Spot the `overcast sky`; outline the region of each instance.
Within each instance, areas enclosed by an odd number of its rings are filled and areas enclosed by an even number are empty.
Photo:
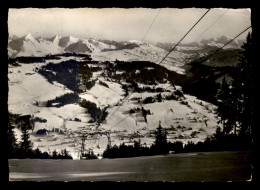
[[[161,42],[178,42],[185,34],[208,9],[189,8],[187,9],[175,9],[171,8],[153,9],[138,8],[132,9],[111,8],[101,9],[84,8],[78,9],[62,9],[58,8],[48,9],[40,9],[28,8],[26,9],[10,9],[8,17],[8,29],[10,35],[15,35],[19,37],[23,36],[29,33],[36,37],[51,37],[55,35],[67,36],[70,35],[81,38],[109,39],[112,40],[142,40],[147,32],[144,41],[152,43]],[[183,42],[191,42],[205,38],[217,37],[224,35],[234,37],[246,28],[251,25],[251,13],[250,9],[211,9],[208,13],[186,38]],[[246,34],[240,37],[245,38]],[[148,31],[149,26],[150,30]]]

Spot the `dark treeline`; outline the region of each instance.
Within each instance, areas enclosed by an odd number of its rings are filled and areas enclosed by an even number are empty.
[[[170,71],[164,67],[149,61],[138,61],[128,62],[120,61],[117,60],[114,66],[114,70],[121,71],[125,71],[123,74],[119,75],[113,75],[112,77],[124,79],[129,81],[133,81],[138,82],[149,85],[153,85],[159,83],[166,83],[167,81],[168,80],[172,82],[179,77],[180,77],[180,74],[176,73],[177,72]],[[135,71],[139,70],[139,72]]]
[[[153,96],[149,96],[143,99],[142,103],[145,104],[147,104],[157,102],[162,102],[164,100],[172,100],[181,101],[182,104],[184,104],[188,105],[188,103],[184,101],[186,99],[181,91],[177,90],[168,95],[162,96],[161,92],[160,94],[159,92],[157,95]],[[139,99],[138,98],[138,102],[141,103],[141,100]]]
[[[138,82],[141,83],[149,85],[153,85],[159,83],[166,83],[168,79],[170,81],[173,83],[175,79],[176,79],[181,75],[173,71],[170,71],[164,67],[149,61],[120,61],[116,60],[114,64],[107,61],[101,63],[107,66],[103,69],[105,69],[107,73],[107,76],[113,79],[114,79],[120,83],[120,80],[126,80],[126,82],[130,83],[133,85]],[[123,73],[121,74],[116,74],[116,71],[123,71]],[[91,63],[95,63],[93,60]],[[157,89],[158,92],[161,89]]]
[[[78,85],[79,81],[77,77],[79,72],[78,70],[77,61],[73,60],[68,60],[70,61],[65,61],[58,64],[48,63],[50,64],[41,67],[41,68],[37,71],[42,75],[51,83],[53,83],[53,81],[56,81],[64,85],[71,90],[78,92]]]
[[[45,63],[45,59],[46,61],[45,57],[18,57],[14,58],[9,58],[8,61],[9,64],[13,64],[17,62],[22,63],[28,63],[26,64],[31,63]]]
[[[41,152],[39,148],[33,149],[32,146],[32,142],[30,141],[29,130],[33,130],[33,125],[34,125],[32,121],[33,119],[29,116],[20,116],[15,114],[9,113],[8,128],[7,127],[8,147],[7,151],[8,150],[7,154],[9,159],[22,159],[26,158],[37,159],[72,159],[71,155],[70,155],[66,149],[62,150],[59,154],[55,149],[52,154],[50,156],[48,152]],[[22,133],[21,140],[19,144],[13,131],[15,127],[20,128]]]
[[[140,146],[140,142],[139,141],[135,141],[134,144],[134,146],[130,145],[125,145],[125,143],[123,143],[118,146],[114,145],[113,147],[107,147],[103,154],[103,158],[122,158],[131,157],[146,156],[153,155],[149,147],[144,147]]]
[[[167,135],[166,130],[162,128],[162,127],[159,122],[159,126],[155,132],[155,142],[149,147],[145,147],[141,146],[141,144],[140,140],[138,141],[134,141],[134,145],[132,146],[133,145],[126,146],[124,143],[119,146],[115,145],[111,147],[108,146],[106,150],[104,151],[103,156],[105,158],[121,158],[128,157],[147,156],[163,154],[168,154],[169,150],[167,140]]]
[[[213,67],[197,64],[199,65],[194,65],[193,68],[196,68],[196,71],[194,70],[189,71],[192,72],[192,77],[182,77],[182,78],[179,82],[179,83],[182,87],[182,88],[185,93],[192,94],[199,98],[200,99],[216,104],[217,102],[216,95],[220,86],[216,81],[219,78],[225,75],[226,74],[230,73],[231,69],[230,67],[220,68],[211,68]]]
[[[115,46],[117,48],[113,49],[104,49],[101,51],[112,51],[124,49],[132,49],[136,47],[138,47],[140,46],[134,43],[132,43],[126,44],[114,41],[108,40],[101,40],[101,41]]]
[[[155,88],[156,87],[150,88],[152,87],[142,87],[142,88],[138,86],[137,82],[136,82],[132,79],[126,79],[126,82],[130,83],[130,85],[122,85],[122,87],[124,90],[128,90],[128,88],[132,88],[134,91],[139,93],[144,92],[170,92],[170,90],[167,90],[163,88],[159,87]]]
[[[84,61],[85,62],[77,62],[78,64],[78,71],[80,75],[81,73],[83,80],[89,80],[92,76],[93,75],[91,70],[88,65],[88,63]]]
[[[65,94],[52,100],[48,100],[46,106],[47,107],[60,107],[65,105],[68,104],[78,103],[79,98],[78,93],[74,93],[76,92],[72,93]],[[56,105],[52,105],[55,103],[56,103]]]
[[[253,74],[255,69],[254,67],[253,52],[253,43],[251,34],[249,33],[247,37],[247,42],[242,46],[243,50],[239,58],[239,61],[236,67],[233,68],[233,72],[231,73],[232,79],[230,82],[227,82],[225,77],[223,78],[220,90],[217,96],[217,113],[220,118],[219,123],[223,125],[223,131],[224,135],[234,134],[243,139],[250,137],[252,140],[253,132],[253,126],[254,118],[255,114],[253,109],[255,104],[254,100],[255,88],[253,84],[254,78]]]
[[[90,55],[78,53],[71,52],[73,53],[67,52],[65,53],[55,54],[52,56],[60,57],[61,56],[68,57],[75,56],[85,58],[85,60],[91,60],[91,59]]]
[[[97,155],[95,155],[93,151],[90,151],[87,153],[82,154],[82,157],[85,159],[98,159],[99,154]]]
[[[223,134],[219,128],[219,133],[217,132],[213,138],[206,138],[205,142],[200,142],[194,143],[190,141],[184,146],[182,151],[179,152],[199,152],[218,151],[227,151],[246,150],[251,150],[252,143],[250,138],[248,137],[244,137],[242,138],[238,136],[233,134],[227,135],[223,135]]]
[[[96,121],[100,122],[104,121],[108,114],[107,110],[106,112],[107,107],[103,109],[98,108],[96,104],[87,100],[83,99],[83,100],[79,102],[80,106],[83,107],[87,109],[86,112],[87,113],[91,114],[92,119],[93,117],[93,122],[98,122]]]
[[[230,76],[233,72],[236,65],[237,65],[239,56],[243,51],[239,49],[240,50],[222,50],[217,53],[211,57],[207,61],[207,56],[214,52],[214,51],[207,53],[209,54],[193,60],[187,65],[191,67],[189,71],[189,76],[183,76],[178,83],[182,88],[185,93],[192,94],[203,100],[208,101],[212,103],[217,104],[217,99],[216,95],[221,87],[221,85],[215,81],[226,75]]]
[[[134,141],[134,145],[125,145],[125,143],[120,144],[119,146],[115,145],[112,147],[107,147],[103,154],[103,158],[122,158],[144,156],[148,156],[168,154],[172,152],[175,153],[201,152],[220,151],[224,151],[247,150],[251,150],[251,138],[247,137],[242,138],[236,135],[232,134],[228,135],[224,135],[220,128],[217,128],[216,133],[212,137],[208,137],[205,141],[195,143],[191,141],[184,145],[183,142],[179,141],[171,142],[167,142],[167,133],[160,125],[155,133],[155,142],[149,147],[145,146],[141,146],[141,141]]]
[[[66,52],[68,53],[52,54],[51,54],[44,56],[32,56],[34,57],[28,56],[23,56],[12,58],[8,58],[8,62],[9,64],[13,64],[17,62],[24,63],[43,63],[47,60],[56,60],[61,59],[62,56],[66,57],[75,56],[84,58],[85,61],[91,61],[91,57],[90,56],[85,54],[70,53]]]
[[[35,150],[31,149],[30,151],[23,152],[25,151],[20,148],[16,148],[16,149],[13,153],[8,155],[8,158],[11,159],[23,159],[27,158],[34,159],[72,159],[72,157],[65,148],[64,150],[61,150],[61,152],[57,152],[56,150],[52,152],[52,154],[47,153],[49,152],[42,152],[39,148],[33,149]]]
[[[80,79],[79,81],[79,76],[81,76],[84,85],[86,85],[86,88],[89,89],[89,81],[92,76],[92,72],[90,68],[88,66],[87,62],[83,61],[84,62],[79,62],[75,60],[67,60],[69,61],[64,61],[59,63],[59,64],[50,63],[47,65],[43,66],[39,69],[36,70],[41,74],[51,83],[53,83],[53,81],[56,81],[62,84],[71,90],[75,92],[79,92],[79,85]]]
[[[17,62],[22,63],[28,63],[26,64],[33,63],[45,63],[46,60],[54,60],[52,59],[56,60],[61,59],[58,55],[47,55],[43,57],[32,56],[34,57],[27,56],[25,57],[22,56],[22,57],[9,58],[8,60],[9,64],[12,64]]]

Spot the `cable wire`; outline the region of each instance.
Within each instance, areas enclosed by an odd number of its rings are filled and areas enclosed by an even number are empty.
[[[205,60],[203,62],[210,58],[211,57],[222,49],[227,45],[233,41],[235,39],[241,35],[245,32],[250,28],[252,27],[250,26],[244,30],[235,37],[229,41],[220,48],[219,48],[209,56],[207,56]],[[175,46],[164,58],[160,63],[172,52],[175,48],[187,35],[199,22],[208,12],[209,12],[210,8],[195,24]],[[125,99],[119,107],[110,115],[107,119],[111,117],[112,117],[113,114],[123,105],[126,100],[130,98],[130,96],[135,92],[133,91],[129,96],[125,98]],[[122,122],[124,120],[130,116],[130,113],[128,116],[124,118],[116,124],[111,127],[110,129],[116,126]],[[180,81],[180,79],[184,77],[186,75],[182,75],[175,81],[174,82],[175,84]],[[171,85],[172,87],[172,84],[170,85],[165,89],[168,89]],[[186,74],[190,73],[190,71],[191,70],[189,70]],[[145,104],[141,104],[141,108],[143,105]]]
[[[181,39],[180,41],[179,39],[179,41],[166,55],[158,64],[160,65],[166,58],[179,44],[192,30],[202,19],[202,18],[206,16],[206,15],[210,10],[209,8],[200,18],[189,30]]]
[[[143,42],[146,37],[148,33],[155,21],[159,14],[161,10],[160,8],[157,14],[154,18],[148,29],[144,35],[142,39]],[[113,116],[115,112],[116,113],[118,110],[124,103],[127,99],[129,99],[132,94],[133,93],[135,92],[132,92],[128,97],[124,99],[124,100],[118,108],[108,117],[107,116],[106,122],[111,116],[112,118],[112,114]]]
[[[245,32],[250,28],[252,27],[250,26],[241,32],[235,37],[226,43],[226,44],[219,48],[214,52],[210,55],[205,57],[204,59],[206,60],[201,61],[201,63],[206,61],[207,60],[222,49],[227,45],[233,41],[235,39],[241,35]],[[186,75],[181,75],[178,79],[174,81],[175,84],[181,80],[181,79],[189,73],[191,73],[190,69],[186,74]],[[165,89],[167,89],[172,85],[170,85]],[[188,63],[187,61],[186,64]]]
[[[161,62],[162,63],[164,60],[179,44],[192,30],[202,19],[202,18],[206,16],[206,15],[210,10],[209,8],[200,18],[189,30],[181,39],[166,55],[162,60],[159,64],[159,66]],[[123,105],[126,100],[130,98],[130,97],[134,92],[134,91],[126,98],[125,99],[119,107],[105,120],[108,121],[106,120],[113,116],[119,108]],[[145,34],[143,39],[145,38],[147,34],[154,22],[158,16],[161,10],[162,9],[160,9],[157,14],[150,26]]]
[[[121,120],[116,124],[109,128],[108,130],[110,130],[114,127],[118,125],[122,122],[127,118],[132,115],[130,115],[130,114]]]
[[[195,42],[200,38],[213,26],[220,18],[224,16],[224,14],[229,10],[227,10],[217,18],[205,31],[193,42]]]
[[[142,43],[146,37],[146,36],[154,23],[159,14],[161,10],[160,8],[157,14],[154,18],[151,24],[145,34],[142,39]]]
[[[248,29],[252,27],[253,26],[250,26],[248,27],[240,33],[235,37],[229,41],[220,48],[218,49],[210,55],[205,58],[207,59],[203,61],[203,62],[207,60],[222,49],[234,40],[248,30]]]

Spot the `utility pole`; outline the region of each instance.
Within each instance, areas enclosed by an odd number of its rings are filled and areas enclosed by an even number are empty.
[[[85,152],[85,141],[86,141],[88,136],[92,136],[97,134],[102,136],[102,134],[106,135],[108,139],[108,147],[111,147],[111,142],[110,133],[106,131],[102,132],[100,131],[89,133],[86,131],[82,131],[81,141],[82,141],[81,145],[80,156],[79,155],[80,159],[82,159]]]
[[[81,147],[81,151],[80,160],[83,156],[85,151],[85,141],[88,135],[86,132],[82,134],[81,138],[82,142]]]
[[[108,146],[110,149],[111,145],[111,141],[110,134],[109,132],[105,132],[106,137],[107,135],[108,141]]]

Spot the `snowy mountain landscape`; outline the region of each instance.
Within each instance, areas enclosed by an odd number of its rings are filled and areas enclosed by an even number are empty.
[[[26,181],[63,182],[67,186],[68,182],[121,182],[172,182],[235,182],[242,181],[247,183],[255,180],[253,162],[255,143],[255,87],[254,82],[256,57],[255,24],[250,21],[256,20],[254,10],[250,8],[176,8],[171,7],[145,8],[140,7],[126,8],[115,7],[105,8],[82,7],[78,8],[61,8],[57,7],[44,8],[9,8],[5,15],[8,15],[6,42],[3,49],[4,55],[8,60],[4,65],[6,73],[2,78],[8,88],[8,98],[2,98],[7,122],[3,129],[4,141],[7,157],[8,170],[6,178],[9,184],[22,184]],[[98,183],[92,183],[95,189]]]
[[[29,131],[33,147],[41,150],[50,152],[66,148],[75,159],[79,159],[81,147],[81,136],[83,131],[93,133],[86,141],[86,149],[90,149],[96,154],[102,155],[109,142],[108,137],[104,135],[93,134],[97,131],[110,133],[111,146],[122,143],[133,144],[135,140],[140,140],[143,146],[149,146],[155,141],[154,132],[160,123],[168,131],[168,141],[172,142],[179,141],[186,143],[190,141],[196,142],[204,140],[215,132],[218,125],[218,119],[215,113],[214,97],[206,85],[217,85],[223,76],[227,75],[229,66],[236,63],[241,41],[235,41],[228,46],[219,54],[205,63],[197,64],[191,62],[199,59],[227,43],[230,38],[223,36],[216,39],[203,40],[199,43],[194,44],[181,44],[159,65],[160,61],[174,45],[174,43],[158,43],[154,45],[135,40],[125,41],[117,41],[89,39],[83,39],[70,36],[64,37],[57,35],[51,38],[38,38],[29,34],[20,38],[13,36],[9,38],[8,47],[9,64],[8,69],[8,83],[9,87],[8,104],[8,109],[14,122],[23,115],[30,115],[34,128]],[[16,122],[15,127],[16,136],[21,142],[21,132]],[[218,61],[227,54],[225,65],[220,65]],[[209,79],[209,83],[202,84],[198,76]],[[177,80],[182,76],[184,80]]]

